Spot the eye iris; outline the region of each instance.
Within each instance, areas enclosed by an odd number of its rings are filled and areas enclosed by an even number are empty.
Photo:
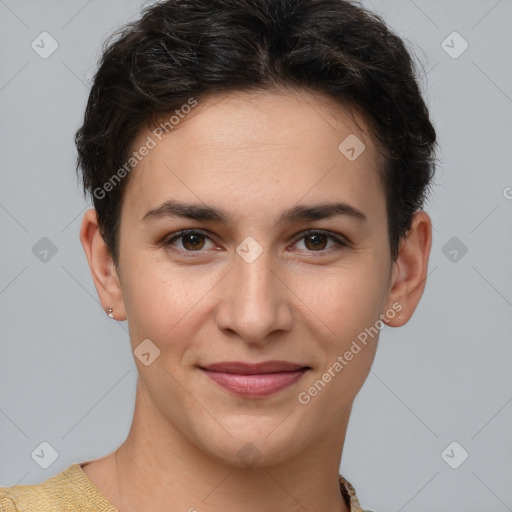
[[[309,242],[313,240],[316,240],[314,241],[313,242],[313,247],[318,249],[320,244],[320,249],[321,249],[325,248],[325,242],[326,236],[322,234],[312,234],[306,236],[306,245],[307,247]],[[321,241],[318,240],[322,238],[324,239],[324,243],[323,245]],[[308,251],[310,248],[308,247]]]
[[[188,249],[192,250],[196,249],[200,249],[203,247],[204,243],[204,235],[191,233],[192,234],[187,234],[183,235],[183,246]],[[201,246],[197,247],[198,240],[201,240],[202,238],[202,243],[198,244]],[[188,244],[188,241],[192,241],[192,244]]]

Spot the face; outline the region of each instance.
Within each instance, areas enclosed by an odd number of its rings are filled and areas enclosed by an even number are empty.
[[[201,102],[169,134],[156,136],[150,128],[140,134],[135,150],[152,138],[156,144],[136,166],[125,192],[121,216],[119,278],[122,300],[114,305],[117,319],[128,318],[132,350],[143,347],[152,354],[148,366],[135,356],[143,391],[160,416],[202,451],[238,465],[245,449],[257,451],[262,463],[277,463],[337,435],[348,418],[352,403],[369,372],[375,354],[382,315],[399,314],[390,292],[396,276],[389,249],[385,197],[377,172],[381,159],[361,120],[325,101],[303,92],[276,93],[268,92],[219,94]],[[203,369],[218,362],[262,363],[270,360],[296,364],[300,371],[282,371],[270,376],[235,376]],[[348,136],[356,136],[366,149],[358,156],[338,148]]]

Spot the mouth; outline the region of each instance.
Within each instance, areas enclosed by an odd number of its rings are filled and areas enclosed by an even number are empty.
[[[248,398],[258,398],[268,396],[278,392],[292,385],[300,379],[312,367],[285,361],[268,361],[260,363],[247,363],[246,362],[221,362],[198,368],[215,382],[236,395]]]

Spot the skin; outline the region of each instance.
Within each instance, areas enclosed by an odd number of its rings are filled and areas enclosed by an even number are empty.
[[[206,98],[133,169],[122,205],[119,270],[115,267],[98,229],[95,210],[86,211],[79,234],[103,308],[113,307],[115,320],[128,320],[132,351],[148,337],[160,350],[160,356],[147,366],[134,356],[139,374],[133,422],[127,439],[115,452],[82,466],[85,473],[120,512],[181,510],[254,512],[263,510],[312,511],[349,511],[339,491],[338,474],[352,403],[370,371],[377,347],[378,335],[371,339],[325,387],[305,405],[298,402],[298,393],[307,390],[349,348],[358,335],[398,303],[403,309],[384,323],[395,328],[409,321],[423,293],[431,244],[431,220],[423,210],[416,213],[395,263],[390,258],[384,190],[376,174],[382,158],[365,129],[363,120],[322,97],[301,91],[232,92]],[[265,398],[241,398],[216,384],[197,367],[221,361],[258,362],[277,359],[301,363],[312,368],[294,385]],[[229,216],[230,224],[165,217],[145,223],[141,219],[147,211],[170,199],[222,208]],[[308,205],[340,200],[364,212],[366,223],[345,215],[291,224],[277,222],[282,212],[295,205]],[[337,147],[350,134],[356,134],[367,148],[355,161],[349,161]],[[235,250],[248,235],[254,238],[264,250],[256,260],[248,264]],[[201,229],[206,237],[181,237],[167,247],[158,242],[182,229]],[[260,459],[248,467],[237,454],[248,441],[255,446]],[[306,229],[327,230],[315,246],[303,233]],[[350,239],[349,247],[338,247],[329,234]],[[134,147],[139,147],[152,132],[145,128]]]

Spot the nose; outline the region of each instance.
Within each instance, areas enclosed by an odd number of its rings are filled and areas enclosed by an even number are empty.
[[[280,269],[279,264],[271,261],[271,256],[268,251],[264,251],[255,261],[248,262],[238,255],[234,255],[233,268],[222,281],[222,285],[219,291],[220,303],[217,309],[217,325],[219,329],[234,336],[234,333],[249,343],[265,344],[272,338],[271,334],[281,331],[281,333],[291,330],[293,323],[293,294],[287,286],[283,268]]]

